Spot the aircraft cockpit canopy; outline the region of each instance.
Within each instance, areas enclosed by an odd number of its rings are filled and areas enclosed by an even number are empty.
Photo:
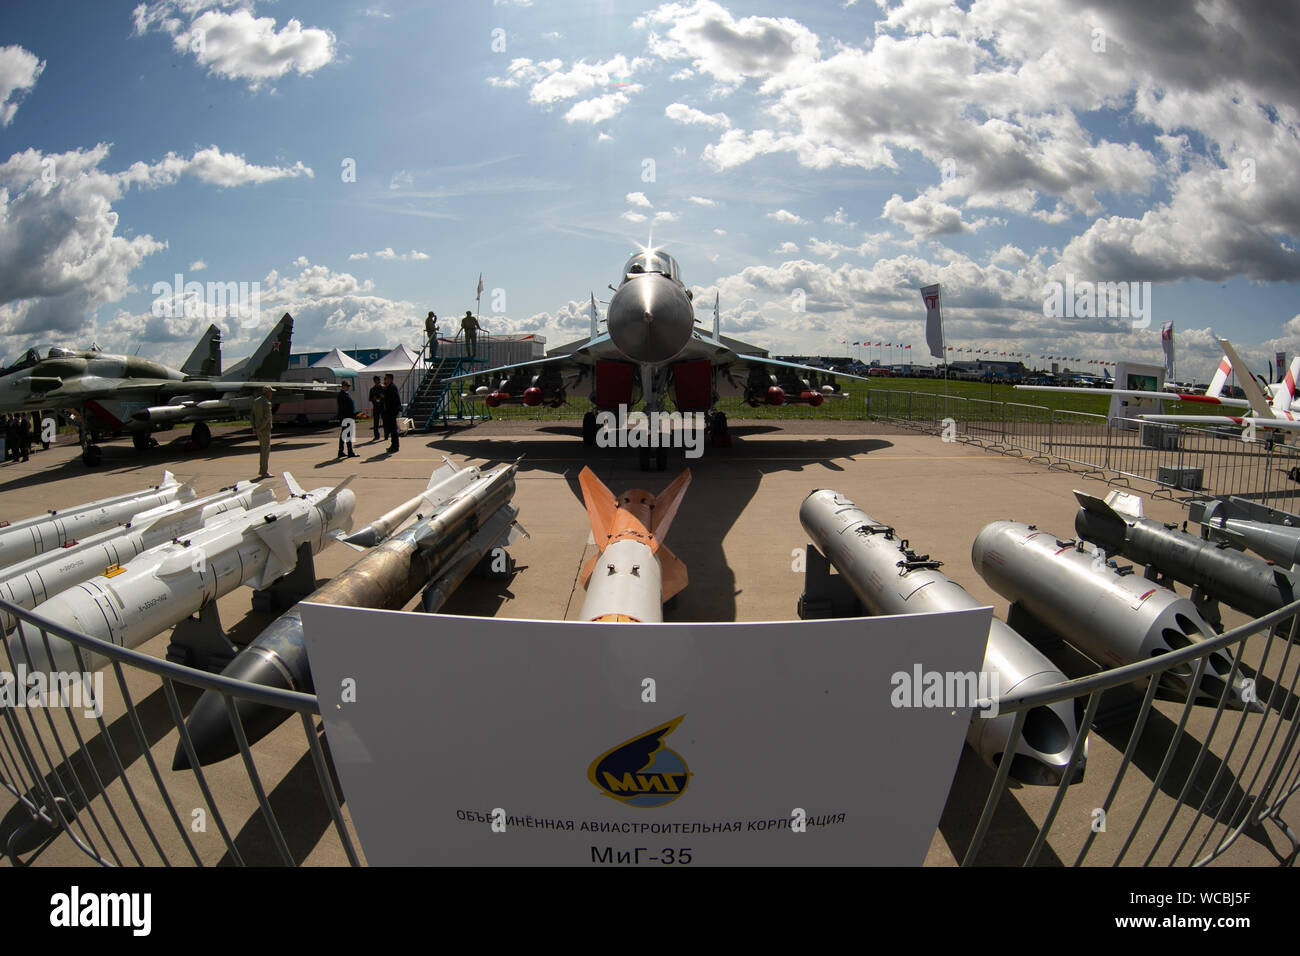
[[[674,258],[661,250],[653,249],[639,252],[631,257],[626,263],[623,271],[625,275],[648,273],[660,273],[680,282],[678,264]]]
[[[47,344],[39,344],[29,348],[20,354],[10,363],[7,358],[0,367],[6,373],[19,370],[33,366],[45,358],[45,353],[54,354],[58,349]]]

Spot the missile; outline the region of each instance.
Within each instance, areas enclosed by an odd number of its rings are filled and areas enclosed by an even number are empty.
[[[96,575],[104,568],[122,565],[144,551],[202,528],[209,520],[234,508],[250,509],[275,501],[271,486],[245,481],[190,502],[172,501],[136,515],[125,525],[106,530],[52,552],[46,552],[5,569],[5,580],[0,581],[0,598],[24,608],[33,608],[59,593]],[[0,611],[0,633],[8,633],[17,622],[8,612]]]
[[[431,513],[477,479],[479,475],[478,467],[460,468],[444,457],[446,464],[433,472],[425,491],[400,504],[369,524],[343,539],[344,543],[359,549],[373,547],[390,535],[413,515]]]
[[[687,567],[662,543],[692,477],[686,469],[658,496],[636,488],[616,497],[586,466],[578,476],[597,551],[582,569],[579,581],[587,591],[580,615],[582,621],[661,623],[663,605],[688,584]]]
[[[977,572],[998,593],[1018,605],[1047,627],[1106,668],[1144,661],[1215,637],[1213,628],[1204,621],[1191,600],[1104,560],[1103,556],[1082,551],[1082,542],[1061,539],[1032,525],[1002,520],[985,526],[974,541],[971,560]],[[1201,702],[1215,704],[1224,692],[1226,679],[1233,667],[1233,657],[1222,648],[1210,654],[1195,697]],[[1177,695],[1187,695],[1195,667],[1186,664],[1161,675],[1162,686]],[[1241,673],[1235,674],[1226,704],[1236,710],[1246,707]]]
[[[844,496],[823,488],[810,494],[800,506],[800,522],[818,549],[833,564],[872,615],[883,615],[945,612],[984,606],[954,581],[936,569],[939,563],[913,553],[891,528],[877,521]],[[1066,701],[1031,708],[1012,751],[1010,776],[1027,784],[1058,785],[1068,765],[1079,734],[1074,708]],[[1055,686],[1068,680],[1056,666],[1012,628],[994,617],[991,623],[982,670],[996,676],[998,696]],[[1010,713],[988,718],[974,713],[965,739],[987,764],[998,767],[1007,751],[1015,715]],[[1072,783],[1081,779],[1088,749],[1086,737]]]
[[[212,399],[196,402],[191,401],[169,405],[148,407],[134,412],[131,417],[137,421],[155,423],[181,422],[189,419],[197,414],[208,415],[230,410],[234,407],[230,401],[223,399]]]
[[[1270,562],[1212,542],[1143,516],[1140,499],[1114,491],[1104,500],[1077,490],[1073,493],[1082,506],[1075,519],[1075,530],[1079,536],[1113,554],[1118,553],[1148,568],[1148,577],[1154,580],[1152,569],[1255,617],[1263,616],[1295,600],[1292,575]]]
[[[34,612],[77,631],[131,649],[192,615],[244,583],[261,590],[296,567],[298,547],[307,543],[314,555],[350,529],[355,497],[346,487],[350,478],[336,487],[304,492],[288,472],[283,475],[292,495],[284,502],[275,502],[252,509],[232,509],[183,540],[178,539],[143,552],[124,565],[107,569],[104,573],[69,589],[35,607]],[[47,655],[39,629],[22,621],[8,642],[15,661],[27,661],[30,670],[79,671],[72,644],[50,635],[51,655]],[[106,662],[98,655],[83,650],[87,670],[96,670]]]
[[[1248,548],[1264,558],[1289,568],[1300,563],[1300,529],[1292,526],[1225,517],[1219,513],[1222,503],[1216,501],[1206,504],[1200,523],[1212,538],[1229,543],[1235,546]]]
[[[60,546],[67,541],[90,535],[126,522],[137,513],[175,500],[190,501],[196,496],[190,484],[181,485],[169,471],[165,471],[162,483],[155,487],[115,496],[30,518],[14,523],[0,522],[0,569]]]
[[[435,611],[484,555],[523,532],[516,524],[517,510],[510,504],[515,488],[516,463],[482,474],[475,469],[456,469],[459,475],[472,473],[469,480],[434,513],[379,544],[304,600],[320,604],[400,610],[429,580],[436,578],[437,598],[425,595],[425,610]],[[278,688],[313,693],[314,689],[304,638],[299,604],[275,620],[223,669],[223,676]],[[189,714],[186,725],[201,766],[227,758],[238,751],[223,697],[206,691]],[[239,698],[235,702],[249,744],[264,738],[292,713]],[[178,745],[172,769],[187,769],[190,761],[182,745]]]

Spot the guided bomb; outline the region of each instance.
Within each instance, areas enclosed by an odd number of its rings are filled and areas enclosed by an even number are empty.
[[[819,550],[833,564],[872,615],[946,612],[985,606],[937,569],[938,563],[914,554],[889,526],[882,525],[842,494],[823,488],[806,497],[799,510],[801,524]],[[1032,708],[1027,715],[1020,737],[1014,744],[1010,775],[1028,784],[1059,784],[1080,734],[1072,705],[1067,701]],[[1022,693],[1063,683],[1068,680],[1049,659],[996,617],[991,623],[982,670],[996,675],[999,694]],[[976,713],[971,720],[966,740],[985,762],[997,768],[1007,752],[1015,714],[1001,714],[988,719]],[[1076,782],[1081,777],[1088,746],[1085,735],[1084,750],[1076,769]]]

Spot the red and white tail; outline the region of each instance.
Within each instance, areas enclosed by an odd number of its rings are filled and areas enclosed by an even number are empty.
[[[1296,385],[1297,379],[1300,375],[1300,354],[1292,362],[1283,380],[1279,385],[1273,397],[1272,407],[1275,412],[1289,412],[1296,396]]]
[[[1225,355],[1222,359],[1206,393],[1206,397],[1219,398],[1224,387],[1232,370],[1232,363]]]

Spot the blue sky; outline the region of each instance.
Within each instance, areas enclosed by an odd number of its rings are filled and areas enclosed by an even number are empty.
[[[89,345],[180,361],[210,320],[225,327],[228,358],[246,354],[284,310],[296,316],[295,349],[412,344],[428,308],[449,320],[473,305],[477,278],[484,275],[483,324],[491,331],[541,331],[553,346],[585,334],[587,294],[605,292],[625,257],[649,235],[676,256],[700,303],[721,297],[724,330],[781,353],[844,353],[843,341],[924,342],[920,285],[942,283],[949,344],[1088,358],[1156,359],[1161,322],[1175,322],[1180,377],[1206,377],[1218,357],[1210,330],[1238,341],[1250,361],[1299,348],[1300,154],[1297,137],[1297,14],[1221,3],[1163,17],[1159,5],[864,0],[796,8],[774,3],[525,2],[349,3],[242,0],[5,4],[0,20],[0,354],[12,355],[34,341]],[[1074,281],[1152,283],[1151,328],[1134,330],[1127,319],[1044,317],[1044,284]],[[261,313],[240,320],[215,314],[210,302],[164,314],[176,273],[188,281],[259,284]]]

